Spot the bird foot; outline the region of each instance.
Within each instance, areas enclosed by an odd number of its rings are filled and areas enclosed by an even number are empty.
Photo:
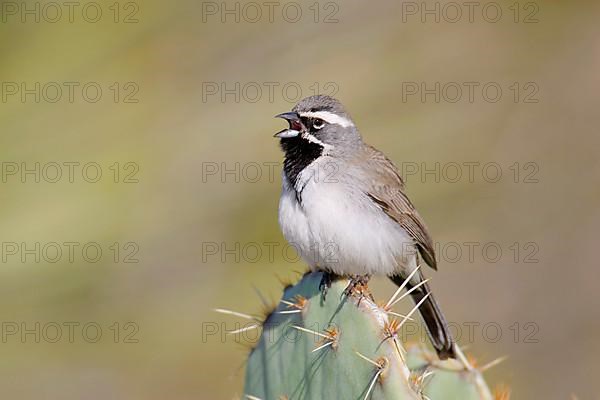
[[[344,295],[349,296],[354,293],[358,293],[362,298],[366,294],[373,301],[373,297],[369,291],[368,287],[368,283],[371,277],[370,275],[352,275],[350,278],[350,282],[344,291]]]

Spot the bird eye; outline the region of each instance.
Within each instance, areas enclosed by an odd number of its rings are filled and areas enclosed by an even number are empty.
[[[313,128],[318,130],[324,127],[325,123],[324,120],[317,118],[313,120],[313,125],[312,123]]]

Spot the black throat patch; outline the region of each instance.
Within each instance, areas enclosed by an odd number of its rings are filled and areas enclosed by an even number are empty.
[[[286,176],[293,187],[296,190],[296,183],[299,175],[305,168],[322,155],[324,147],[320,144],[311,142],[299,136],[292,138],[281,139],[280,143],[281,147],[285,154],[284,166],[283,167]],[[301,189],[300,192],[296,191],[297,200],[300,201]]]

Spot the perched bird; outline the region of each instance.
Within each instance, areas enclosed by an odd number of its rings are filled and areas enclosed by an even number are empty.
[[[322,284],[327,287],[333,276],[351,276],[353,284],[368,281],[371,275],[385,275],[400,287],[418,266],[420,256],[432,269],[437,269],[433,243],[424,222],[405,193],[404,182],[396,167],[384,154],[364,142],[357,128],[341,103],[330,96],[316,95],[301,100],[291,111],[275,116],[287,120],[289,127],[275,134],[285,155],[282,177],[282,191],[279,204],[279,223],[285,237],[299,252],[312,269],[325,272]],[[429,337],[440,359],[456,358],[454,344],[446,322],[420,270],[415,272],[405,286],[408,290],[422,284],[410,294],[415,302],[422,302],[419,309],[426,326]]]

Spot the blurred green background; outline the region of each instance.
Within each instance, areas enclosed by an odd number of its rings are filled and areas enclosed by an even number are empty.
[[[280,3],[270,17],[266,3],[161,1],[76,3],[71,18],[68,6],[58,2],[62,15],[48,2],[3,2],[0,29],[2,100],[0,104],[2,180],[0,184],[2,262],[0,270],[0,387],[5,398],[25,399],[233,399],[242,395],[243,366],[248,345],[221,335],[244,320],[213,313],[215,306],[256,314],[262,307],[255,288],[270,300],[280,297],[280,278],[293,280],[306,266],[285,249],[277,222],[279,167],[271,178],[269,163],[281,163],[282,156],[272,135],[284,125],[272,115],[289,110],[298,98],[315,92],[334,93],[346,105],[368,142],[384,151],[394,162],[419,171],[407,177],[409,194],[427,221],[435,241],[444,249],[437,273],[426,271],[448,319],[463,329],[461,341],[482,364],[504,355],[509,359],[486,374],[489,384],[510,384],[516,399],[598,398],[593,380],[600,372],[598,265],[595,249],[600,218],[599,162],[600,7],[597,2],[498,2],[482,14],[487,2],[477,3],[471,23],[465,4],[460,18],[447,3],[427,3],[434,13],[421,15],[423,3],[349,1]],[[448,166],[473,162],[499,166],[503,176],[495,183],[485,179],[479,166],[471,182],[464,167],[456,183]],[[440,99],[406,92],[424,83],[432,88],[440,81]],[[387,299],[394,287],[381,277],[372,284],[377,298]],[[483,96],[481,88],[488,82],[503,90],[497,102]],[[503,251],[499,261],[481,251],[490,242]],[[439,163],[440,177],[419,174]],[[471,102],[464,82],[478,82]],[[75,162],[72,183],[65,162]],[[75,242],[72,261],[64,242]],[[471,258],[467,255],[469,242],[478,243]],[[454,103],[456,84],[465,91]],[[456,258],[452,250],[453,242],[463,253]],[[475,327],[470,339],[465,322]]]

